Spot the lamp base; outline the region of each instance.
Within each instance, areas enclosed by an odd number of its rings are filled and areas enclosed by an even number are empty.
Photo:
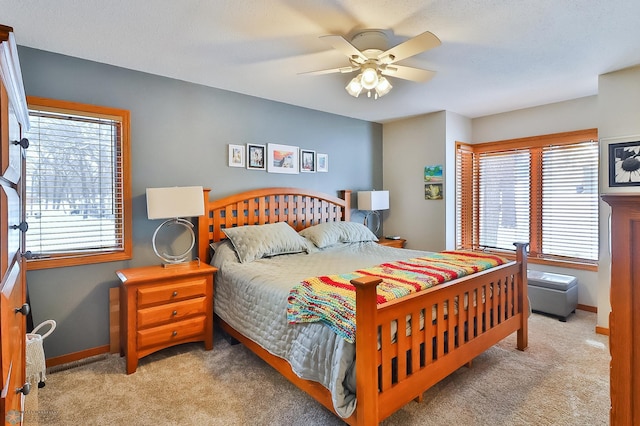
[[[195,258],[193,262],[186,261],[179,263],[167,263],[163,262],[162,265],[163,268],[168,268],[166,269],[175,268],[183,268],[188,267],[195,263],[199,268],[200,266],[200,260],[199,258]]]
[[[195,234],[193,230],[193,224],[185,219],[179,218],[175,218],[164,221],[162,224],[161,223],[155,231],[152,238],[152,245],[155,253],[163,262],[163,267],[175,266],[179,266],[186,263],[195,245]],[[164,226],[179,225],[185,227],[190,233],[191,240],[189,248],[182,253],[177,255],[173,255],[166,253],[160,253],[157,247],[156,239],[159,232]]]
[[[378,236],[378,232],[380,228],[380,221],[381,223],[380,215],[379,211],[370,211],[365,214],[365,215],[363,224],[367,227],[369,227],[368,223],[369,221],[369,216],[373,216],[376,217],[376,225],[375,230],[372,229],[373,233],[377,236]]]

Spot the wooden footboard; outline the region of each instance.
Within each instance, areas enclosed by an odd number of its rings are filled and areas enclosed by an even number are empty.
[[[356,358],[357,406],[354,418],[348,419],[350,424],[367,425],[377,424],[413,399],[421,399],[423,392],[513,332],[518,332],[517,346],[520,351],[528,346],[527,334],[528,308],[526,273],[526,244],[517,244],[516,261],[467,277],[448,282],[418,293],[377,306],[376,301],[376,286],[382,281],[377,278],[365,277],[351,281],[356,287]]]

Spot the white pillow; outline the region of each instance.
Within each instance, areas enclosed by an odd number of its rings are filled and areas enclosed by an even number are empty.
[[[324,222],[305,229],[299,232],[300,235],[310,240],[319,248],[323,248],[340,243],[347,243],[371,241],[378,241],[378,239],[372,231],[361,223],[353,222]]]
[[[229,228],[222,230],[232,243],[239,258],[240,262],[245,263],[265,257],[269,257],[277,255],[305,252],[309,251],[306,240],[302,237],[290,226],[285,222],[276,222],[278,223],[259,225],[253,225]]]

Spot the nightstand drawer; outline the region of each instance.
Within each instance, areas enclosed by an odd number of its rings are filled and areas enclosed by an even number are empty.
[[[171,302],[182,299],[202,296],[206,296],[207,279],[203,277],[196,277],[198,278],[187,279],[179,281],[175,281],[169,284],[149,287],[140,287],[137,292],[138,297],[137,304],[139,308],[152,305]]]
[[[200,336],[204,334],[205,327],[206,315],[200,316],[173,323],[167,324],[160,326],[137,331],[137,343],[139,349],[161,345],[165,347],[186,339]]]
[[[137,313],[137,328],[144,328],[168,322],[181,320],[187,317],[199,314],[206,314],[206,296],[193,299],[141,309]]]

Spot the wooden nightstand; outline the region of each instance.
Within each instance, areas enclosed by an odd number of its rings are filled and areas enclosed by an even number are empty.
[[[173,266],[166,268],[159,265],[126,269],[120,270],[116,272],[121,282],[120,291],[120,329],[121,355],[126,355],[127,375],[135,372],[140,358],[164,348],[188,342],[203,341],[207,351],[213,349],[213,279],[217,268],[196,261],[185,265]]]
[[[378,242],[378,244],[379,244],[392,247],[400,248],[404,248],[405,242],[406,244],[406,239],[388,239],[384,237],[381,237]]]

